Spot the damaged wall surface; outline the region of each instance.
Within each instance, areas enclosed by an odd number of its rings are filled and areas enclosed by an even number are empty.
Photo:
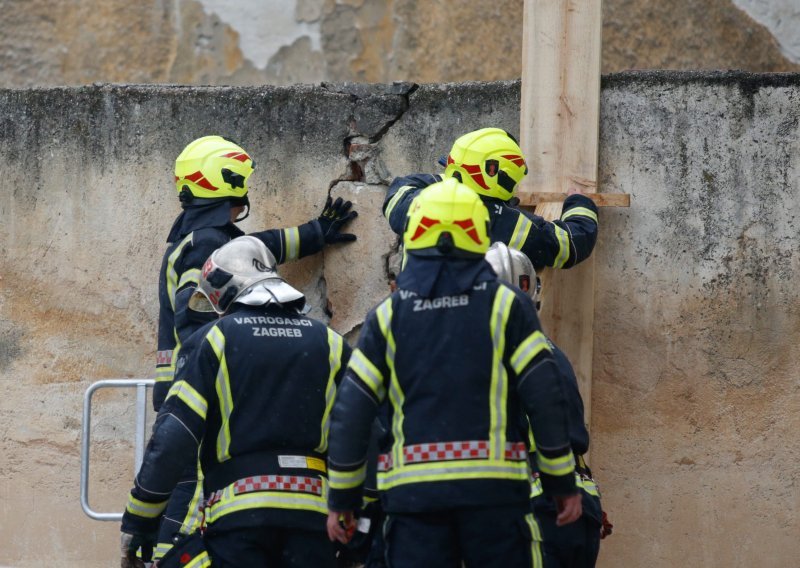
[[[387,265],[397,243],[379,212],[390,178],[415,171],[436,171],[435,162],[458,134],[486,125],[518,129],[519,82],[430,85],[332,85],[286,88],[96,87],[0,91],[0,237],[5,244],[0,253],[0,443],[4,459],[0,461],[0,565],[34,567],[58,558],[59,566],[115,566],[118,562],[118,525],[89,520],[80,510],[78,494],[81,396],[98,379],[149,376],[155,360],[156,282],[165,237],[179,206],[172,185],[172,160],[189,140],[212,131],[234,137],[254,156],[258,166],[251,180],[253,214],[244,227],[251,230],[297,224],[316,216],[328,194],[348,196],[361,214],[352,225],[360,240],[286,266],[282,272],[309,296],[316,314],[354,341],[365,313],[387,294]],[[601,551],[601,566],[791,566],[800,553],[797,478],[799,410],[800,318],[795,282],[800,278],[800,258],[797,251],[800,150],[800,76],[656,73],[612,75],[604,79],[602,96],[600,178],[603,191],[631,193],[632,208],[601,211],[601,235],[597,250],[592,464],[616,529]],[[102,393],[95,401],[91,504],[96,510],[120,511],[131,484],[133,393]]]
[[[94,82],[210,84],[246,85],[310,83],[328,81],[389,82],[397,80],[427,82],[516,79],[521,76],[521,53],[523,0],[496,0],[490,3],[453,0],[240,0],[234,3],[224,0],[85,0],[68,2],[52,0],[0,0],[0,53],[5,63],[0,72],[0,87],[88,84]],[[604,0],[603,5],[603,73],[632,69],[742,69],[759,72],[800,71],[800,13],[792,0],[675,0],[659,3],[648,0]]]

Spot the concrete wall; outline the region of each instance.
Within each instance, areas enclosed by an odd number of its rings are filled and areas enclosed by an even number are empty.
[[[326,81],[389,82],[396,80],[431,82],[516,79],[520,77],[523,0],[496,0],[489,2],[458,0],[301,0],[130,0],[0,0],[0,57],[4,63],[0,71],[0,87],[89,84],[95,82],[253,85],[307,83]],[[742,69],[759,72],[800,71],[800,14],[794,0],[672,0],[664,3],[647,0],[603,0],[603,73],[632,69]]]
[[[172,161],[186,141],[215,131],[238,139],[259,163],[252,180],[253,215],[245,227],[251,230],[301,223],[317,214],[328,192],[356,201],[358,242],[285,267],[284,274],[307,292],[320,318],[329,304],[333,325],[353,340],[365,311],[385,295],[387,262],[397,243],[378,214],[388,180],[394,175],[429,169],[459,133],[490,124],[518,130],[519,82],[429,85],[335,85],[283,88],[100,87],[0,91],[0,377],[3,395],[0,400],[0,565],[115,566],[118,525],[88,520],[80,510],[78,496],[81,395],[90,383],[103,378],[149,375],[155,355],[156,279],[165,236],[178,207],[172,187]],[[800,553],[797,518],[798,378],[800,320],[794,284],[800,275],[797,250],[800,75],[617,74],[605,78],[602,96],[601,178],[603,190],[631,193],[631,209],[602,211],[597,258],[592,460],[616,531],[601,551],[601,566],[792,566]],[[96,398],[92,506],[99,510],[121,510],[131,480],[132,394],[106,393]]]

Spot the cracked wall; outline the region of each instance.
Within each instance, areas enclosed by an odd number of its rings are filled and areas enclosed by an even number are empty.
[[[283,267],[281,272],[308,294],[315,313],[353,341],[365,313],[387,294],[388,264],[397,242],[379,213],[389,179],[413,171],[439,171],[435,163],[458,134],[489,124],[517,131],[520,82],[427,85],[331,85],[276,88],[112,87],[0,90],[0,237],[6,245],[0,250],[0,443],[4,459],[0,461],[0,565],[41,566],[58,557],[60,566],[114,566],[117,562],[117,524],[91,521],[80,512],[78,492],[81,396],[90,383],[100,379],[150,375],[155,352],[156,277],[166,234],[178,208],[172,185],[172,161],[187,141],[209,132],[228,134],[241,142],[259,164],[251,180],[253,211],[245,230],[300,224],[318,214],[327,195],[351,198],[360,214],[352,226],[360,241]],[[592,460],[616,533],[603,544],[600,566],[792,566],[799,554],[797,470],[792,465],[798,452],[800,330],[796,291],[800,262],[797,251],[800,150],[800,75],[632,73],[605,77],[601,102],[600,180],[603,190],[632,194],[632,208],[603,210],[597,252]],[[91,505],[101,511],[120,510],[131,483],[132,393],[101,393],[96,398]]]
[[[522,0],[498,0],[488,3],[449,0],[239,0],[235,4],[224,0],[89,0],[62,2],[51,0],[0,0],[0,21],[3,25],[0,49],[5,64],[0,71],[0,87],[78,85],[97,82],[211,84],[242,85],[312,83],[327,81],[389,82],[398,80],[422,83],[455,81],[516,79],[521,75]],[[675,0],[658,3],[647,0],[604,0],[603,5],[603,73],[632,69],[742,69],[759,72],[800,70],[800,12],[791,0]]]

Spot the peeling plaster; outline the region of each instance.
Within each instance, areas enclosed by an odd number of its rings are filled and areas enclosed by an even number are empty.
[[[312,50],[321,52],[321,39],[320,22],[300,22],[295,19],[297,0],[240,0],[233,9],[229,0],[199,0],[206,12],[215,14],[237,32],[240,38],[240,48],[244,56],[257,68],[265,70],[271,58],[284,46],[289,46],[302,37],[310,37]]]
[[[734,5],[746,13],[757,22],[766,27],[776,40],[783,54],[794,63],[800,63],[800,3],[796,0],[733,0]]]

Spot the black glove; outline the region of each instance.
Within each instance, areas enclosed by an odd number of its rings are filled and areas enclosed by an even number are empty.
[[[122,556],[121,563],[121,568],[138,568],[143,567],[145,562],[149,562],[152,560],[153,550],[157,540],[157,534],[131,534],[123,532],[121,538],[121,552]],[[135,555],[141,548],[141,559]]]
[[[347,233],[340,233],[343,226],[356,217],[358,212],[349,210],[353,204],[349,201],[344,201],[340,196],[334,203],[331,197],[328,197],[324,209],[318,219],[326,245],[327,244],[356,241],[356,235]]]

